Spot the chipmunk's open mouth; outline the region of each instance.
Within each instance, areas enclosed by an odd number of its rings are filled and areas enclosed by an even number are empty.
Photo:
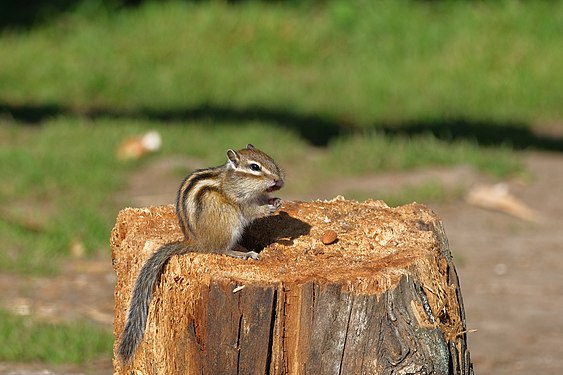
[[[266,189],[266,192],[271,192],[276,191],[282,188],[284,184],[283,180],[277,180],[273,185]]]

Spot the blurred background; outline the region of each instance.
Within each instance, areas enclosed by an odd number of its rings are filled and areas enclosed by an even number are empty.
[[[555,1],[269,1],[164,1],[60,0],[54,1],[0,2],[0,374],[111,374],[114,275],[107,241],[117,213],[123,207],[172,203],[181,179],[194,168],[223,164],[227,148],[242,148],[249,142],[271,154],[286,171],[286,185],[279,195],[286,200],[328,199],[340,194],[351,199],[383,199],[391,206],[415,201],[430,205],[444,220],[465,300],[470,349],[477,374],[560,374],[563,370],[563,66],[563,1]]]

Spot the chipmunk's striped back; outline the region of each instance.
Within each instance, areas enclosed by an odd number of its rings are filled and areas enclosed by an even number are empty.
[[[178,192],[176,202],[176,211],[180,226],[186,240],[196,234],[192,223],[195,223],[202,209],[201,204],[201,196],[206,190],[211,189],[219,190],[221,187],[221,181],[220,177],[223,172],[224,166],[211,168],[200,169],[193,172],[184,179]]]

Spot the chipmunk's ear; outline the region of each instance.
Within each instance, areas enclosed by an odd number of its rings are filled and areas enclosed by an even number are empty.
[[[254,150],[255,148],[252,144],[248,143],[250,144],[247,144],[246,149],[250,150]]]
[[[233,168],[237,168],[240,164],[240,155],[235,151],[231,149],[230,148],[227,152],[228,161],[229,165]]]

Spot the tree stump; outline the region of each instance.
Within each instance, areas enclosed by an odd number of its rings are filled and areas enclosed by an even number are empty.
[[[261,251],[261,260],[243,260],[215,254],[189,254],[173,257],[166,266],[151,303],[145,335],[131,364],[123,365],[114,357],[114,373],[119,374],[398,374],[474,374],[467,345],[464,310],[457,276],[442,225],[438,217],[425,206],[416,203],[392,209],[380,201],[353,202],[337,198],[330,201],[302,202],[286,202],[278,214],[255,222],[247,231],[242,244],[249,250]],[[160,245],[181,239],[181,234],[174,212],[174,206],[121,210],[111,236],[112,257],[117,275],[114,332],[117,344],[124,325],[133,285],[142,264]]]

